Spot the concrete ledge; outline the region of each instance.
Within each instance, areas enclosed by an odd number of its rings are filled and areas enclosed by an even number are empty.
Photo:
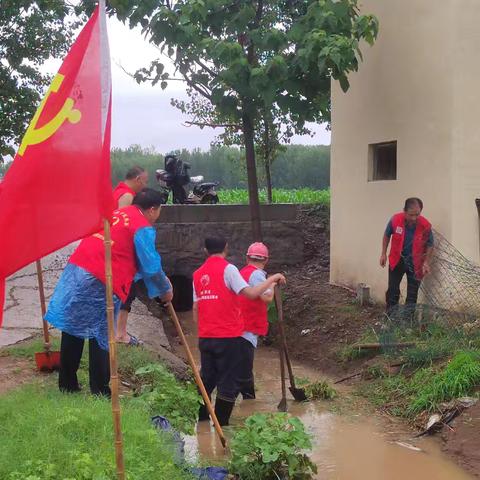
[[[250,222],[250,211],[248,205],[165,205],[162,208],[159,224],[166,223],[197,223]],[[261,221],[295,221],[299,210],[300,206],[296,204],[273,204],[260,206]]]

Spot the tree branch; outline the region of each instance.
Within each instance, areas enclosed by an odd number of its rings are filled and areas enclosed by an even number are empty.
[[[195,60],[195,64],[196,63],[208,73],[215,78],[217,78],[218,74],[204,64],[199,60]]]
[[[205,127],[216,128],[233,128],[237,130],[241,130],[242,126],[238,124],[234,124],[224,123],[226,124],[218,123],[199,122],[195,121],[187,121],[183,124],[188,127],[193,126]]]

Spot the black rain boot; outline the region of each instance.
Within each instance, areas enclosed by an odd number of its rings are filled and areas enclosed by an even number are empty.
[[[204,404],[200,406],[198,416],[198,421],[205,421],[210,419],[207,407]]]
[[[229,425],[229,420],[235,404],[234,402],[227,401],[217,397],[215,405],[215,413],[219,422],[220,426],[225,426]]]
[[[255,399],[256,397],[255,393],[255,389],[253,381],[244,385],[241,389],[241,393],[244,400],[248,400]]]

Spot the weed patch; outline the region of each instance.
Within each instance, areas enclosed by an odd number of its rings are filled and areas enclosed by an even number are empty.
[[[231,442],[232,452],[232,457],[229,470],[236,474],[243,480],[275,480],[279,479],[290,480],[310,480],[317,471],[316,465],[312,463],[308,456],[304,452],[312,448],[311,440],[300,420],[287,414],[279,413],[275,414],[256,414],[248,418],[245,422],[245,426],[236,432]]]

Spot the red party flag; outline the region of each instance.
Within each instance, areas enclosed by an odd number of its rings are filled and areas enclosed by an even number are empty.
[[[72,46],[36,112],[27,130],[12,164],[0,185],[0,326],[2,322],[6,278],[30,263],[74,241],[96,232],[102,228],[102,219],[111,217],[113,202],[110,174],[111,73],[106,25],[105,11],[98,6]]]

